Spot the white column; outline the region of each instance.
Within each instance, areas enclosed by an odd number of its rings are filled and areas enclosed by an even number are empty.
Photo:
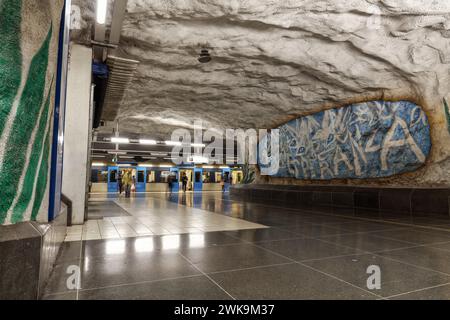
[[[65,195],[73,201],[72,224],[82,224],[84,220],[86,198],[85,197],[86,189],[87,169],[89,134],[91,83],[92,49],[87,47],[75,44],[71,44],[70,49],[70,56],[67,89],[67,99],[65,119],[64,150],[62,191]]]

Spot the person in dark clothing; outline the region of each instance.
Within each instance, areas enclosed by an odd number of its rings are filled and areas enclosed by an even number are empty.
[[[123,191],[122,175],[123,174],[119,173],[118,182],[119,195],[121,195]]]
[[[182,179],[182,184],[183,192],[186,192],[187,188],[188,178],[186,174],[184,173],[182,178],[181,181]]]
[[[173,179],[171,175],[168,176],[168,182],[169,192],[171,195],[173,188]]]

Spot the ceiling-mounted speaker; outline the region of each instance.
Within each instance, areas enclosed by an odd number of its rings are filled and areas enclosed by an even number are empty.
[[[201,63],[207,63],[211,61],[212,59],[210,54],[208,50],[206,49],[202,49],[199,57],[198,60]]]

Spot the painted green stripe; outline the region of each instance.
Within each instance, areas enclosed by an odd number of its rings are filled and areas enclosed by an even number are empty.
[[[33,129],[35,128],[44,97],[45,81],[48,62],[49,46],[52,33],[52,26],[50,29],[42,46],[33,58],[31,62],[26,84],[24,88],[10,134],[7,141],[3,162],[0,171],[0,224],[4,223],[8,211],[16,195],[20,177],[23,171],[25,164],[27,151]]]
[[[39,174],[38,179],[36,185],[35,193],[35,197],[33,205],[31,219],[32,221],[36,220],[37,216],[39,213],[41,206],[45,193],[47,185],[48,176],[49,170],[49,163],[50,141],[50,126],[46,136],[44,147],[44,151],[42,156],[41,165],[39,170]]]
[[[48,119],[51,91],[53,83],[53,80],[52,80],[44,107],[40,117],[39,126],[36,135],[26,173],[21,194],[16,205],[15,205],[11,219],[11,223],[15,224],[22,221],[24,213],[33,195],[33,191],[36,173],[39,165],[39,161],[41,156]]]
[[[15,98],[21,82],[21,70],[22,58],[20,45],[21,23],[21,14],[22,0],[4,0],[0,2],[0,136],[3,131]]]

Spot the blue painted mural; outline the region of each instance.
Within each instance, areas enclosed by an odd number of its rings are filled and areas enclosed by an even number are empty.
[[[419,105],[406,101],[391,102],[385,101],[371,101],[325,111],[293,120],[278,128],[280,137],[279,164],[278,172],[271,176],[280,177],[293,177],[299,179],[317,179],[322,180],[348,178],[377,178],[391,176],[396,174],[414,171],[424,163],[431,149],[430,129],[427,117]]]

